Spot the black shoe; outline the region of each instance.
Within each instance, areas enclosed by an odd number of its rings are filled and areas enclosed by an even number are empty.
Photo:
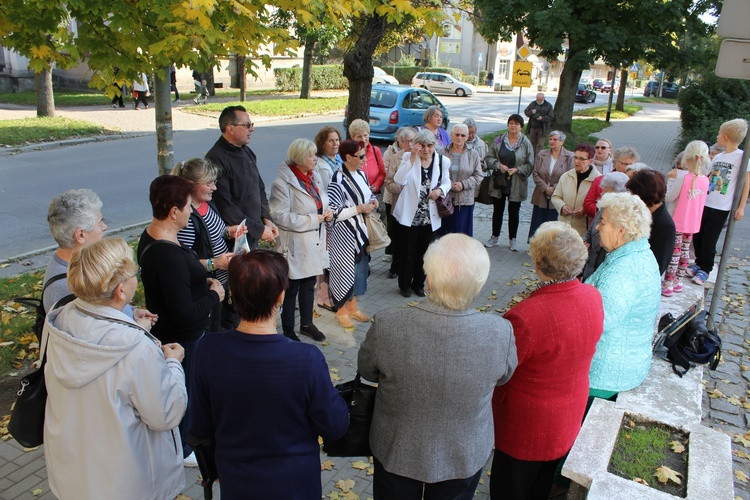
[[[398,289],[400,290],[400,294],[404,297],[407,298],[411,297],[411,293],[412,293],[410,289]]]
[[[322,304],[318,303],[317,306],[321,308],[329,311],[334,313],[338,311],[338,308],[334,306],[329,306],[325,304]]]
[[[293,330],[284,330],[283,333],[284,336],[294,341],[300,342],[299,338]]]
[[[389,271],[387,276],[389,280],[390,279],[394,279],[398,277],[398,273],[391,271]]]
[[[325,335],[321,332],[318,329],[314,324],[311,324],[306,326],[301,324],[300,329],[300,334],[304,335],[318,342],[326,340]]]
[[[423,288],[419,288],[417,289],[413,289],[414,293],[418,296],[420,297],[424,297],[426,296],[425,292]]]

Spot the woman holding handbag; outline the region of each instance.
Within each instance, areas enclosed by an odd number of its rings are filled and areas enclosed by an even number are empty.
[[[424,298],[425,275],[423,267],[423,257],[428,247],[433,240],[442,223],[436,203],[437,198],[448,195],[451,188],[449,172],[450,159],[435,152],[436,140],[434,134],[428,130],[422,130],[415,135],[411,151],[403,155],[400,168],[394,175],[393,181],[404,187],[394,207],[393,214],[398,223],[398,236],[403,257],[399,271],[398,282],[401,295],[408,298],[413,292]]]

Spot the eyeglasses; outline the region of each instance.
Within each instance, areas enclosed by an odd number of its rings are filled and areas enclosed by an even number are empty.
[[[589,158],[585,158],[577,156],[574,156],[574,159],[578,161],[585,162],[585,161],[589,161]]]
[[[236,126],[240,126],[244,127],[248,129],[252,128],[254,125],[254,123],[252,122],[248,122],[246,123],[236,123],[231,125]]]
[[[461,137],[467,137],[467,134],[461,134],[457,133],[453,135],[456,135],[454,136]]]
[[[365,160],[366,156],[366,154],[361,154],[363,155],[354,155],[361,160]]]
[[[211,181],[204,184],[208,187],[215,187],[216,185],[216,180]]]
[[[618,160],[614,160],[615,162],[625,166],[626,167],[632,166],[635,162],[631,162],[629,163]]]
[[[607,149],[610,147],[606,146],[595,146],[595,149]]]

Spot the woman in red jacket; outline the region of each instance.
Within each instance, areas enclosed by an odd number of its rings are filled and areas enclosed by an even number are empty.
[[[517,345],[518,367],[509,382],[495,389],[493,400],[493,415],[495,427],[495,452],[492,466],[490,490],[492,499],[517,500],[547,499],[558,462],[570,450],[581,426],[589,391],[589,368],[598,341],[602,333],[604,316],[601,296],[594,287],[580,283],[577,279],[587,259],[587,251],[578,232],[564,222],[548,222],[541,225],[531,240],[530,253],[541,283],[531,295],[504,315],[512,324]]]
[[[365,174],[373,194],[378,195],[379,202],[382,204],[382,197],[381,190],[386,177],[386,170],[381,151],[377,146],[373,146],[369,141],[370,128],[368,123],[362,119],[353,120],[349,127],[349,133],[352,139],[356,141],[363,141],[366,145],[366,160],[361,167],[362,172]]]

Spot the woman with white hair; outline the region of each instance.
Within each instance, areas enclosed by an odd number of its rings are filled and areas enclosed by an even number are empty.
[[[542,150],[537,154],[532,175],[535,185],[531,200],[533,208],[527,243],[539,226],[545,222],[558,220],[558,213],[551,201],[551,197],[562,175],[574,167],[573,162],[574,153],[564,148],[566,136],[562,131],[554,130],[548,134],[549,149]]]
[[[541,283],[531,295],[505,314],[513,326],[518,358],[518,367],[508,383],[495,389],[493,399],[493,416],[495,424],[495,447],[490,486],[491,498],[547,499],[558,462],[570,450],[581,426],[589,392],[588,373],[597,342],[602,334],[604,315],[601,296],[593,286],[582,284],[577,278],[586,260],[586,249],[578,233],[567,224],[555,221],[542,224],[532,238],[529,251]]]
[[[416,135],[410,152],[404,154],[399,170],[394,176],[394,182],[403,187],[393,212],[395,218],[398,222],[398,236],[401,246],[402,261],[399,270],[398,282],[401,295],[409,298],[413,292],[422,297],[425,296],[424,287],[425,276],[423,268],[423,258],[428,246],[433,240],[437,231],[441,226],[443,220],[439,217],[435,200],[441,196],[447,196],[451,186],[449,174],[450,160],[436,152],[435,136],[428,130],[422,130]]]
[[[443,126],[444,118],[443,111],[438,105],[432,105],[427,108],[423,114],[424,125],[418,126],[415,128],[419,131],[426,130],[432,133],[434,137],[436,146],[435,147],[436,150],[442,150],[450,141],[448,134]]]
[[[78,299],[49,313],[45,324],[42,351],[46,350],[45,380],[48,393],[44,426],[45,457],[51,490],[56,497],[64,499],[174,499],[186,485],[178,426],[187,408],[188,398],[182,365],[184,350],[178,343],[162,344],[122,312],[132,299],[137,287],[138,266],[133,260],[133,250],[122,238],[100,240],[80,247],[72,255],[68,272],[68,285]]]
[[[326,245],[326,222],[330,222],[333,218],[320,174],[314,169],[318,160],[316,144],[308,139],[296,139],[289,145],[286,162],[279,167],[279,174],[272,184],[269,206],[279,231],[279,244],[276,248],[285,256],[289,264],[289,286],[284,297],[281,321],[284,335],[293,340],[300,341],[294,330],[295,303],[299,294],[300,333],[316,341],[323,341],[327,337],[312,323],[316,280],[330,264]]]
[[[403,188],[404,187],[394,182],[393,178],[400,166],[403,155],[410,150],[416,133],[412,127],[405,126],[397,130],[394,144],[389,146],[383,156],[386,169],[386,178],[384,184],[383,200],[385,204],[385,210],[387,218],[387,231],[392,243],[385,248],[383,260],[391,263],[387,278],[392,279],[397,277],[401,259],[399,254],[398,235],[397,227],[398,223],[393,215],[393,209]]]
[[[451,142],[439,153],[452,161],[449,170],[451,182],[450,195],[454,208],[453,214],[443,218],[439,234],[442,235],[457,232],[473,237],[473,218],[475,191],[481,183],[483,178],[482,159],[476,151],[467,147],[466,143],[468,135],[468,126],[464,124],[456,124],[452,127],[451,136]]]
[[[648,374],[652,356],[651,343],[660,303],[661,281],[658,265],[649,245],[648,239],[651,228],[651,214],[645,203],[638,196],[628,193],[611,193],[603,196],[599,203],[602,214],[598,227],[602,246],[608,253],[603,263],[585,282],[598,288],[602,297],[604,309],[604,331],[598,343],[589,374],[591,396],[607,399],[615,398],[616,394],[639,386]]]
[[[423,259],[430,293],[429,297],[412,308],[393,308],[378,313],[359,351],[358,371],[365,378],[379,383],[370,434],[375,469],[373,491],[375,500],[429,498],[472,498],[492,447],[492,417],[491,398],[495,386],[507,382],[517,365],[515,342],[510,323],[498,315],[483,314],[471,307],[487,279],[491,261],[481,243],[465,235],[455,233],[444,236],[431,244]]]
[[[588,260],[583,270],[582,276],[582,280],[588,278],[601,264],[606,256],[607,252],[601,245],[599,232],[597,228],[601,218],[602,210],[598,210],[587,230],[582,236],[583,241],[588,249]],[[603,193],[622,192],[627,192],[626,184],[629,179],[627,175],[620,172],[614,171],[603,176],[600,185]]]

